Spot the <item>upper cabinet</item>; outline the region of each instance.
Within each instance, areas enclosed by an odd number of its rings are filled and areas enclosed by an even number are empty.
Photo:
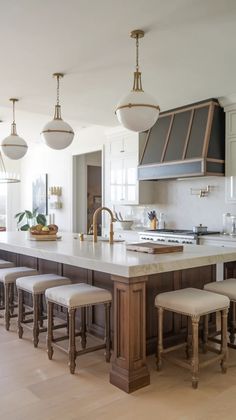
[[[225,108],[226,112],[226,202],[232,203],[236,203],[236,158],[235,160],[236,152],[236,104],[234,104]]]
[[[139,161],[140,149],[140,134],[132,132],[119,127],[109,130],[107,134],[109,141],[106,147],[105,160],[105,200],[107,205],[127,205],[150,204],[154,201],[153,186],[153,182],[140,182],[137,178],[137,169]]]
[[[144,180],[165,179],[183,177],[209,175],[224,175],[225,141],[225,119],[224,112],[217,100],[212,99],[204,101],[161,113],[159,118],[156,123],[148,132],[144,149],[140,162],[138,173],[139,180]]]

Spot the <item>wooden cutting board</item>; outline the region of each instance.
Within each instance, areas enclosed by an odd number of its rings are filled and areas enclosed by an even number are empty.
[[[158,244],[151,242],[139,242],[141,243],[127,244],[126,246],[127,250],[130,250],[140,252],[155,254],[169,253],[176,252],[182,252],[183,250],[183,246],[181,245],[168,245]]]

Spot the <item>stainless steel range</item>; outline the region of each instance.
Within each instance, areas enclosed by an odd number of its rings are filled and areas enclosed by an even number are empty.
[[[191,244],[199,244],[199,237],[203,235],[215,234],[219,234],[220,232],[213,231],[209,231],[202,233],[195,233],[190,230],[164,229],[158,229],[156,230],[150,230],[139,232],[139,239],[143,241],[147,240],[156,242],[161,243],[168,243]]]

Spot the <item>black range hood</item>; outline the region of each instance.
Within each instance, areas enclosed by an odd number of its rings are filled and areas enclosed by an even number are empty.
[[[157,122],[149,131],[147,135],[143,153],[138,168],[138,180],[152,180],[214,175],[224,176],[225,167],[225,116],[224,111],[215,98],[203,101],[161,113]]]

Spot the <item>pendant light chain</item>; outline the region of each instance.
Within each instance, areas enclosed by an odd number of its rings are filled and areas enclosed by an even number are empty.
[[[140,35],[138,33],[135,35],[136,43],[136,70],[134,74],[134,80],[133,87],[133,91],[139,92],[143,92],[142,85],[141,77],[141,73],[139,70],[139,39]]]
[[[13,124],[15,124],[15,100],[11,101],[13,102]]]
[[[139,38],[137,34],[136,36],[136,70],[138,73],[139,69]]]
[[[16,127],[15,118],[15,103],[19,100],[15,98],[10,98],[10,100],[12,103],[12,112],[13,120],[11,126],[11,135],[17,135]]]
[[[59,100],[59,96],[60,82],[60,77],[61,76],[57,75],[57,104],[58,106],[60,101]]]

